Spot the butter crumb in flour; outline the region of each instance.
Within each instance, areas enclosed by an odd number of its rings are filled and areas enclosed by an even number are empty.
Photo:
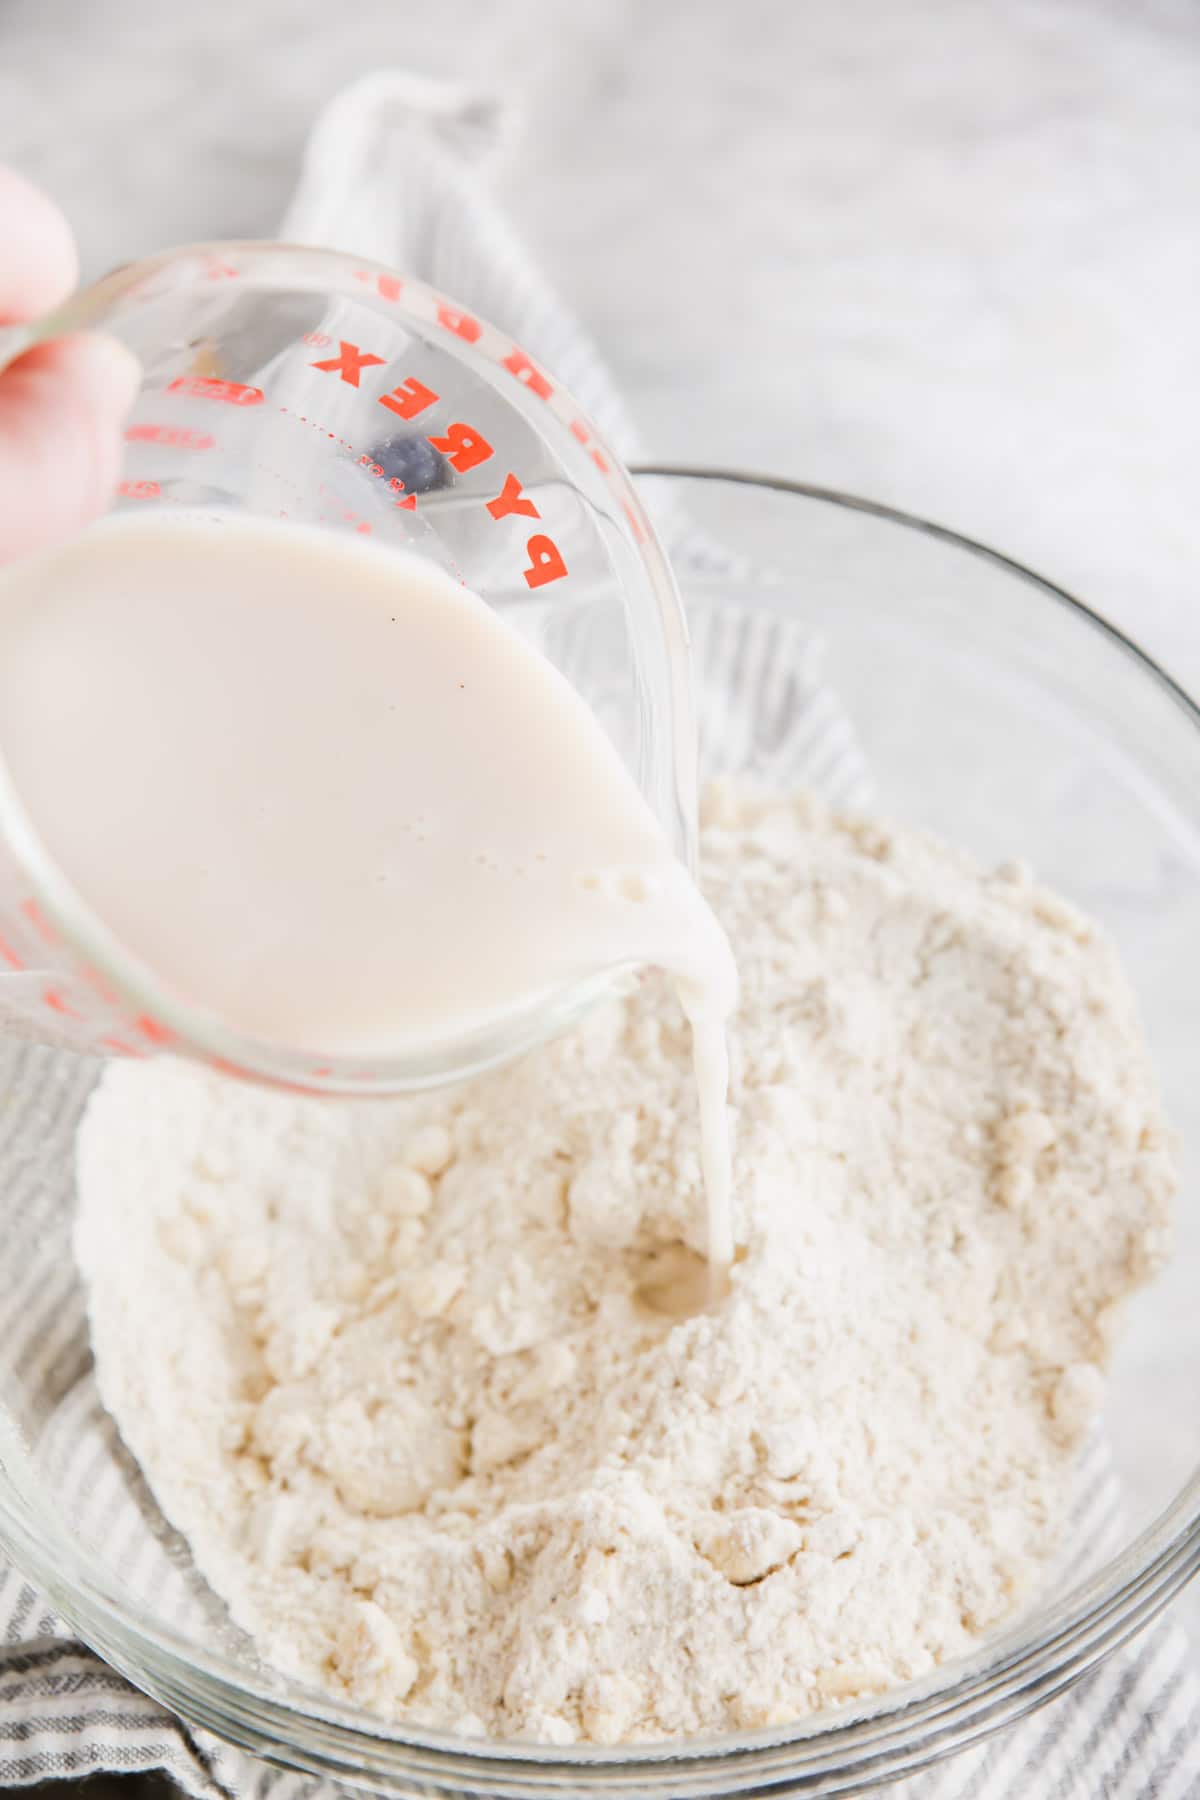
[[[198,1566],[275,1664],[387,1715],[471,1734],[600,1744],[774,1725],[887,1688],[965,1650],[1026,1597],[1055,1549],[1069,1500],[1073,1459],[1100,1403],[1114,1305],[1163,1259],[1173,1160],[1129,991],[1105,938],[1013,864],[988,874],[926,837],[727,785],[710,794],[702,849],[706,891],[732,940],[743,984],[732,1040],[738,1263],[727,1299],[704,1306],[704,1216],[688,1030],[668,984],[653,978],[532,1057],[430,1102],[345,1109],[236,1086],[171,1063],[108,1069],[80,1133],[78,1255],[87,1283],[101,1392],[169,1518],[189,1539]]]

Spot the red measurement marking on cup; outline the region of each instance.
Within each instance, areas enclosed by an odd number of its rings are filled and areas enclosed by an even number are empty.
[[[174,1033],[167,1027],[149,1015],[140,1015],[135,1022],[138,1030],[150,1043],[161,1046],[174,1042]]]
[[[101,1047],[106,1048],[115,1053],[128,1057],[135,1058],[142,1056],[146,1053],[137,1047],[132,1046],[121,1039],[114,1036],[106,1036],[100,1040]]]
[[[123,480],[118,483],[117,492],[123,497],[141,500],[153,500],[161,497],[161,486],[156,480]]]
[[[50,1009],[60,1015],[77,1020],[81,1016],[70,1006],[58,989],[45,989],[42,996],[44,1004]]]
[[[36,899],[30,898],[21,903],[21,911],[33,926],[38,935],[45,944],[52,947],[58,946],[61,940],[53,927],[45,917]]]
[[[445,329],[469,343],[476,343],[482,335],[482,324],[470,315],[445,303],[437,303],[437,322]]]
[[[624,514],[637,541],[641,543],[647,542],[648,532],[645,520],[639,516],[626,494],[622,492],[624,484],[615,477],[612,464],[592,442],[590,432],[581,419],[575,418],[568,421],[568,428],[571,434],[581,446],[590,449],[591,460],[598,470],[618,492]]]
[[[211,281],[232,279],[239,278],[240,271],[231,265],[215,262],[210,264],[206,270],[206,279]]]
[[[166,447],[198,451],[210,450],[216,446],[216,439],[209,433],[199,433],[187,428],[161,424],[144,423],[129,426],[124,433],[126,442],[144,442]]]
[[[373,284],[378,295],[388,301],[395,302],[399,300],[403,284],[400,278],[388,274],[359,269],[353,272],[355,279],[366,284]]]
[[[13,970],[22,971],[27,967],[22,959],[4,938],[0,936],[0,956]]]
[[[398,477],[388,477],[385,469],[366,454],[361,454],[358,460],[358,466],[366,471],[372,478],[385,481],[389,491],[394,495],[404,495],[405,483]],[[398,505],[409,510],[415,510],[417,496],[411,495],[397,501]]]
[[[622,499],[622,509],[637,543],[645,543],[648,539],[648,528],[645,520],[634,506],[626,499]]]
[[[253,386],[217,378],[201,376],[183,376],[172,379],[165,391],[241,407],[261,404],[265,397],[262,390]]]
[[[533,393],[543,400],[549,400],[554,392],[553,386],[525,353],[515,346],[510,354],[502,359],[502,365]]]
[[[310,347],[325,348],[331,344],[332,340],[325,332],[311,331],[302,335],[301,342]]]

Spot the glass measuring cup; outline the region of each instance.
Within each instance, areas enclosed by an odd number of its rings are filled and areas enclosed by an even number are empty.
[[[431,557],[501,612],[561,670],[599,718],[677,853],[690,861],[695,804],[694,740],[688,691],[685,624],[670,573],[636,493],[615,455],[571,399],[512,339],[421,283],[341,254],[264,242],[201,245],[167,252],[114,272],[36,327],[5,335],[0,363],[44,337],[95,327],[119,336],[141,360],[144,380],[126,428],[124,465],[113,506],[118,511],[182,508],[295,522],[417,550]],[[318,1091],[367,1094],[425,1087],[490,1066],[563,1028],[613,977],[607,970],[422,1054],[364,1059],[250,1039],[173,992],[89,909],[49,858],[0,760],[0,1024],[82,1050],[137,1057],[169,1048],[234,1072]]]

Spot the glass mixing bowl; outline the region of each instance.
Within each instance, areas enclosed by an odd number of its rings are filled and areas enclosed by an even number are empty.
[[[391,1794],[695,1796],[752,1791],[846,1794],[917,1769],[984,1736],[1057,1694],[1157,1614],[1200,1564],[1200,1418],[1193,1403],[1200,1355],[1200,1208],[1192,1198],[1200,1138],[1195,1079],[1200,1053],[1200,714],[1164,673],[1080,603],[1016,564],[948,531],[842,495],[713,471],[643,470],[642,495],[664,521],[693,629],[703,759],[710,765],[809,782],[834,800],[867,798],[885,814],[933,829],[985,859],[1028,858],[1040,876],[1100,919],[1123,953],[1183,1148],[1177,1259],[1152,1291],[1131,1306],[1102,1434],[1121,1490],[1121,1512],[1098,1502],[1104,1449],[1086,1460],[1080,1513],[1061,1569],[1032,1607],[968,1657],[870,1704],[757,1735],[613,1751],[480,1743],[397,1729],[263,1669],[166,1524],[97,1404],[70,1241],[74,1127],[99,1065],[10,1041],[0,1057],[0,1328],[0,1540],[87,1642],[184,1718],[283,1764]]]

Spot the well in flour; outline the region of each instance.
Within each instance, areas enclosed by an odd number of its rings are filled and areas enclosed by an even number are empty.
[[[171,1063],[108,1070],[81,1131],[79,1243],[102,1393],[168,1517],[189,1538],[198,1566],[277,1665],[387,1715],[477,1735],[603,1744],[763,1726],[883,1690],[964,1651],[1029,1595],[1057,1544],[1075,1455],[1096,1411],[1117,1303],[1161,1262],[1174,1170],[1129,990],[1102,934],[1014,866],[987,873],[926,837],[725,785],[710,793],[702,842],[706,890],[734,943],[743,984],[732,1044],[740,1261],[722,1304],[692,1311],[685,1298],[705,1249],[688,1032],[667,984],[651,979],[533,1057],[431,1102],[346,1110],[237,1086]],[[372,1176],[367,1192],[355,1178],[360,1141]]]

